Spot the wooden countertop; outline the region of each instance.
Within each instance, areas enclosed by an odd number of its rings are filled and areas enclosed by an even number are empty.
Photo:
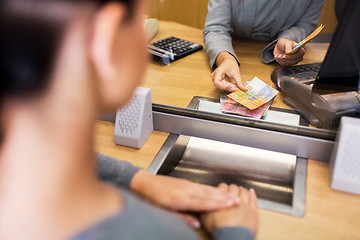
[[[306,210],[304,218],[300,218],[263,209],[259,209],[260,223],[257,239],[315,239],[360,239],[360,196],[329,189],[329,176],[328,163],[313,160],[309,160],[308,165],[306,193]],[[153,102],[162,104],[186,107],[194,96],[200,96],[218,98],[220,92],[212,85],[208,60],[204,49],[181,60],[174,62],[169,66],[164,66],[153,63],[149,64],[142,86],[151,88]],[[115,145],[113,138],[113,123],[99,121],[96,127],[96,149],[100,152],[132,163],[137,166],[147,169],[169,134],[167,133],[154,131],[141,150]],[[270,74],[277,64],[266,65],[261,62],[260,55],[262,49],[267,43],[241,39],[233,44],[241,62],[241,72],[243,80],[250,80],[256,76],[266,82],[270,82]],[[202,44],[202,30],[170,22],[161,22],[159,32],[154,41],[171,35],[181,37]],[[303,63],[317,62],[323,60],[328,44],[308,44],[307,53]],[[280,95],[273,101],[274,105],[281,107],[289,107],[282,103],[282,99]],[[201,237],[206,238],[204,234],[200,233]]]

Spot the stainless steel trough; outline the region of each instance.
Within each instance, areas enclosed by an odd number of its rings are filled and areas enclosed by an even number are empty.
[[[258,203],[259,207],[284,213],[300,217],[304,215],[305,207],[305,198],[306,176],[307,160],[293,155],[222,142],[182,135],[170,134],[160,151],[148,169],[151,173],[171,176],[190,180],[196,182],[215,186],[222,182],[229,183],[234,183],[249,188],[251,187],[255,189],[259,199]]]

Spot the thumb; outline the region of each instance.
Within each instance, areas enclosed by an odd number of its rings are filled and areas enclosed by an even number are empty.
[[[285,53],[291,52],[293,48],[297,43],[292,41],[287,41],[285,44]]]

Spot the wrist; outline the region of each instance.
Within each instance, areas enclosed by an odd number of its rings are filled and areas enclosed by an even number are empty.
[[[234,56],[229,53],[230,52],[224,51],[222,52],[217,56],[216,61],[217,66],[220,66],[223,62],[227,61],[234,62],[237,64],[237,62]]]
[[[145,194],[144,191],[146,188],[147,190],[147,186],[146,186],[149,181],[149,177],[150,179],[153,175],[141,169],[134,175],[134,176],[130,183],[130,190],[133,192],[138,194],[142,196]]]

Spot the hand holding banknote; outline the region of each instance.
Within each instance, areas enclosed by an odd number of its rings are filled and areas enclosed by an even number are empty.
[[[280,38],[277,43],[275,47],[273,52],[274,56],[274,59],[282,66],[286,66],[293,65],[301,61],[302,61],[305,51],[304,46],[311,40],[320,33],[324,26],[322,23],[321,25],[310,34],[304,39],[301,42],[297,43],[293,41],[286,38]]]
[[[306,52],[304,48],[302,47],[298,49],[296,53],[290,55],[285,53],[291,52],[293,48],[297,45],[297,43],[293,41],[286,38],[280,38],[277,43],[275,47],[273,52],[275,61],[279,63],[282,66],[288,66],[296,64],[304,59],[303,58],[303,57]]]

